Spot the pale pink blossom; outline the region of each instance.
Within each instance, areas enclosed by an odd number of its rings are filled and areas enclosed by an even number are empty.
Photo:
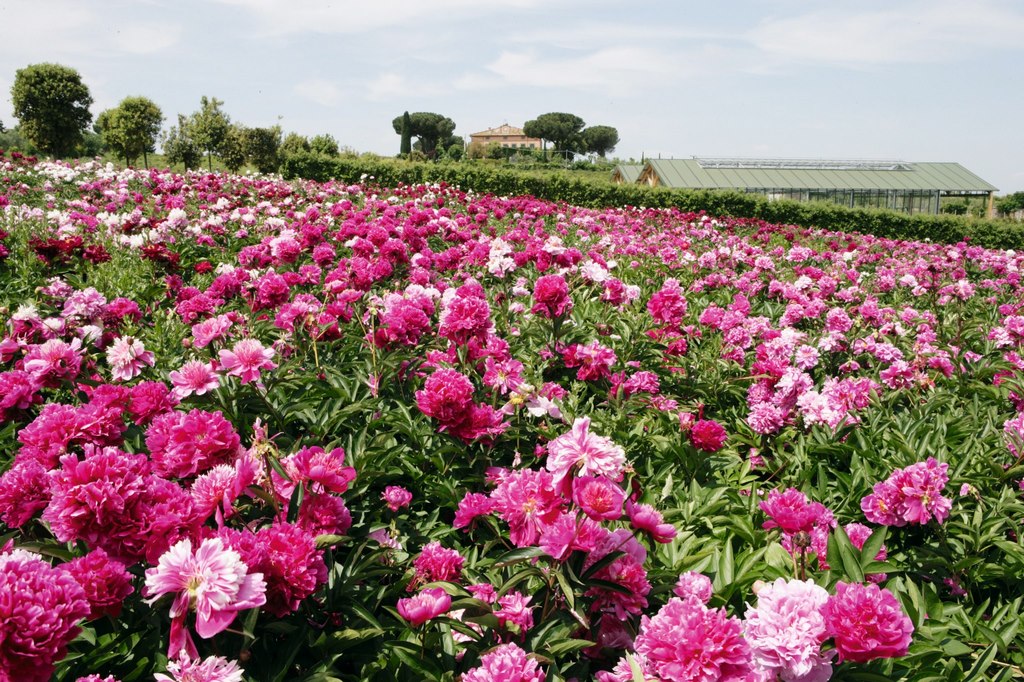
[[[144,594],[151,604],[164,594],[173,594],[174,598],[170,610],[172,621],[169,655],[175,656],[184,650],[195,656],[194,646],[184,630],[185,617],[190,610],[196,611],[196,632],[203,638],[212,637],[229,626],[239,611],[260,606],[266,602],[266,584],[261,573],[249,573],[238,552],[225,546],[219,537],[205,539],[194,552],[190,539],[180,540],[161,556],[157,566],[146,570]]]
[[[228,376],[238,376],[243,384],[259,380],[261,370],[275,369],[277,365],[271,360],[275,354],[273,348],[265,348],[259,340],[248,338],[237,341],[231,350],[223,349],[219,352],[219,357],[221,368]]]

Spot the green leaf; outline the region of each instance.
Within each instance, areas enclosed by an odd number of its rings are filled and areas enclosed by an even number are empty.
[[[565,639],[546,647],[546,652],[549,656],[554,657],[564,654],[581,650],[595,645],[596,643],[592,641],[583,639]]]
[[[868,573],[867,568],[873,562],[884,544],[888,531],[888,527],[884,526],[880,526],[866,539],[860,551],[860,564],[865,573]]]
[[[500,568],[525,561],[542,556],[547,556],[546,552],[542,549],[538,547],[527,547],[509,551],[497,559],[495,566]]]
[[[995,659],[998,652],[998,647],[995,643],[986,648],[967,672],[964,678],[964,682],[971,682],[975,680],[981,680],[985,679],[983,676]]]
[[[837,526],[832,532],[829,544],[829,557],[831,565],[835,565],[835,555],[838,554],[845,576],[853,582],[860,583],[864,581],[864,572],[861,566],[860,557],[858,552],[841,526]]]

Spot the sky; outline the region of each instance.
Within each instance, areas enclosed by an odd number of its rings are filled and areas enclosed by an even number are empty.
[[[9,94],[18,68],[51,61],[77,69],[93,95],[93,116],[128,96],[144,95],[160,105],[168,125],[198,109],[201,96],[217,97],[233,121],[250,126],[274,125],[309,136],[326,132],[354,151],[394,155],[401,143],[390,122],[404,111],[432,111],[452,118],[463,136],[507,123],[517,126],[546,112],[571,112],[591,124],[617,127],[621,141],[612,155],[620,159],[718,157],[957,161],[1005,194],[1024,189],[1024,0],[652,0],[643,4],[611,0],[0,0],[0,121],[15,124]]]

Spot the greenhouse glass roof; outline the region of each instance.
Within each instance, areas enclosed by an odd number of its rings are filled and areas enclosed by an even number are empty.
[[[845,160],[755,159],[694,158],[649,160],[641,181],[654,174],[658,185],[675,188],[774,190],[810,189],[936,191],[953,194],[987,194],[998,189],[957,163],[888,161]]]

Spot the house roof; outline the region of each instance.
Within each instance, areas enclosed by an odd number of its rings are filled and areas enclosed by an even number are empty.
[[[623,183],[633,183],[637,182],[644,167],[639,164],[618,164],[613,171],[613,178],[617,176],[621,178]]]
[[[506,123],[500,126],[482,131],[473,133],[471,133],[471,137],[474,136],[523,136],[524,134],[523,129],[512,126]]]
[[[663,186],[686,188],[768,190],[813,189],[901,190],[943,191],[955,193],[985,193],[996,191],[995,187],[957,163],[843,160],[747,159],[692,158],[649,160],[643,173],[655,173]]]

